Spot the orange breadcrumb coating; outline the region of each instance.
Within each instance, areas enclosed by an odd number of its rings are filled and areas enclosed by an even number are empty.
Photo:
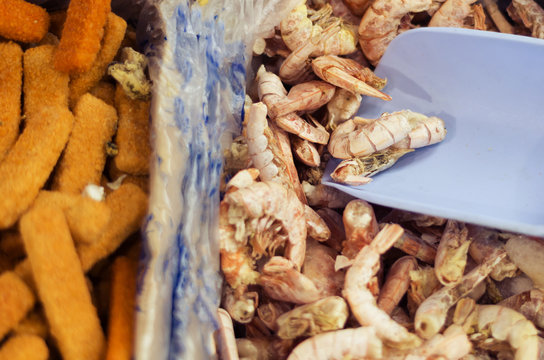
[[[34,306],[35,298],[32,292],[26,284],[12,271],[5,271],[0,276],[0,340],[15,326],[22,320],[30,309]]]
[[[47,180],[68,140],[69,135],[72,129],[74,120],[72,113],[68,109],[61,107],[49,107],[35,114],[35,118],[28,119],[27,125],[0,166],[0,200],[0,228],[5,229],[12,226],[30,206]]]
[[[117,52],[124,37],[127,25],[124,19],[112,13],[109,13],[100,50],[90,70],[80,74],[75,74],[71,77],[70,84],[70,105],[73,108],[81,96],[90,90],[93,86],[97,84],[107,71],[107,67],[113,60]]]
[[[113,138],[117,124],[117,114],[115,109],[90,94],[84,94],[74,109],[75,120],[74,126],[67,145],[56,171],[51,188],[62,192],[78,194],[89,184],[99,184],[106,161],[105,145]]]
[[[38,42],[44,37],[48,30],[50,21],[49,16],[45,9],[33,4],[31,4],[23,0],[0,0],[0,36],[13,40],[28,43],[33,43]]]
[[[134,175],[145,175],[149,174],[149,167],[151,152],[149,126],[149,101],[137,100],[130,99],[125,93],[121,86],[117,85],[115,97],[115,102],[118,113],[119,119],[116,141],[119,150],[118,154],[114,158],[115,166],[122,171]]]
[[[111,106],[115,106],[114,102],[115,90],[115,85],[109,82],[105,81],[100,81],[88,91],[90,94],[98,98],[106,103]]]
[[[19,133],[21,100],[22,78],[22,57],[23,53],[21,48],[17,43],[10,42],[8,43],[0,43],[0,163],[4,157],[14,143]]]
[[[57,106],[68,107],[68,103],[69,89],[68,85],[69,81],[69,76],[54,69],[53,64],[53,55],[55,47],[51,45],[42,45],[25,51],[23,60],[24,64],[23,72],[24,76],[23,88],[24,94],[24,112],[27,118],[27,124],[30,118],[33,118],[33,114],[48,106]]]
[[[45,342],[41,337],[34,335],[26,334],[22,334],[11,337],[0,349],[0,360],[47,360],[49,357],[49,351]]]
[[[99,51],[103,35],[107,17],[111,10],[111,0],[71,0],[67,12],[67,16],[63,28],[58,48],[55,54],[54,63],[57,70],[69,73],[78,73],[86,71],[90,69]]]
[[[20,223],[20,228],[40,300],[43,306],[53,336],[64,359],[78,359],[95,360],[102,359],[105,351],[105,338],[98,318],[97,311],[92,302],[91,297],[64,214],[61,209],[47,204],[34,207],[22,216]]]
[[[124,256],[120,256],[115,259],[112,268],[112,276],[108,334],[107,345],[106,360],[131,360],[132,354],[134,327],[134,319],[136,288],[137,266],[137,261],[132,260]]]
[[[114,252],[122,243],[126,239],[140,228],[146,214],[148,201],[147,196],[137,185],[128,183],[122,185],[116,190],[107,196],[106,200],[106,204],[110,207],[112,215],[109,223],[101,238],[89,245],[84,244],[78,245],[78,250],[82,266],[85,272],[89,270],[98,261]]]

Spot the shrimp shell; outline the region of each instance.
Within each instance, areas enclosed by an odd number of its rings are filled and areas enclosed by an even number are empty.
[[[321,159],[318,151],[315,145],[307,140],[302,139],[297,137],[293,137],[292,142],[294,153],[299,160],[306,165],[312,167],[316,167],[320,166]]]
[[[430,27],[457,27],[462,28],[464,26],[465,19],[471,15],[472,11],[471,5],[478,0],[447,0],[432,17],[428,25]]]
[[[346,240],[343,244],[342,254],[349,258],[355,258],[361,249],[366,245],[370,244],[378,232],[379,230],[375,214],[372,206],[368,202],[358,199],[349,202],[345,208],[343,214],[343,222],[346,235]]]
[[[377,302],[378,307],[388,314],[390,314],[400,301],[408,289],[410,284],[409,271],[417,269],[417,261],[415,257],[411,256],[405,256],[394,262],[388,273],[384,284],[379,294]]]
[[[239,360],[238,351],[236,343],[232,320],[229,315],[228,312],[223,309],[219,308],[217,311],[217,315],[219,326],[219,328],[214,335],[218,346],[219,355],[222,360]]]
[[[438,247],[435,262],[435,272],[438,279],[443,285],[453,285],[459,283],[462,279],[467,261],[467,254],[471,242],[468,238],[468,230],[464,224],[453,220],[448,220],[445,229]]]

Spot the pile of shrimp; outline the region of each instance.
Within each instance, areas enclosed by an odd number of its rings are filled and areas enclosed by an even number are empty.
[[[320,184],[326,162],[333,157],[344,159],[331,176],[337,181],[360,185],[371,180],[370,176],[393,165],[397,159],[416,148],[440,142],[447,135],[443,120],[403,109],[370,120],[354,116],[366,95],[389,101],[386,82],[371,71],[392,38],[402,31],[417,26],[452,26],[504,31],[499,17],[510,24],[501,13],[493,12],[493,2],[418,0],[326,0],[301,1],[267,38],[256,40],[254,50],[255,80],[246,97],[243,131],[226,152],[219,213],[220,259],[224,280],[216,341],[220,359],[544,359],[544,311],[544,240],[461,222],[374,205]],[[525,34],[540,32],[538,5],[519,0],[514,0],[508,10],[524,19]]]

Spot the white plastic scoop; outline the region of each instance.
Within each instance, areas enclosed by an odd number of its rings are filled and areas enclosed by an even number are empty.
[[[392,41],[375,71],[378,76],[388,78],[388,83],[384,90],[394,99],[390,102],[368,97],[364,98],[358,115],[367,118],[376,118],[382,113],[406,109],[440,117],[445,121],[448,133],[444,141],[438,144],[418,149],[402,158],[391,168],[374,176],[371,183],[361,186],[350,186],[334,183],[329,175],[341,160],[329,161],[323,183],[373,203],[536,236],[544,236],[544,40],[521,36],[454,28],[422,28],[405,32]]]

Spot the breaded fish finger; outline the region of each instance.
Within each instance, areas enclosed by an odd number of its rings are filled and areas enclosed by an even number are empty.
[[[5,271],[0,276],[0,339],[2,339],[7,333],[23,319],[30,309],[34,306],[35,298],[30,288],[12,271]]]
[[[52,189],[63,192],[77,194],[81,193],[88,184],[99,184],[106,161],[106,145],[112,138],[115,132],[117,124],[117,114],[115,109],[97,98],[89,94],[85,94],[80,99],[74,110],[75,119],[74,126],[67,145],[53,178]]]
[[[134,331],[134,318],[136,287],[137,262],[130,259],[124,256],[120,256],[115,259],[112,269],[112,276],[111,293],[107,349],[106,356],[106,360],[130,360],[132,357],[133,337]]]
[[[78,246],[78,251],[83,269],[86,273],[98,261],[114,252],[121,244],[125,239],[138,230],[141,225],[146,214],[148,201],[147,196],[137,185],[131,184],[123,184],[116,190],[107,196],[106,201],[111,210],[112,216],[106,229],[100,238],[90,245],[82,244]]]
[[[108,15],[101,47],[94,62],[89,70],[83,73],[71,75],[70,86],[70,106],[73,108],[81,96],[90,90],[93,86],[97,84],[107,71],[107,67],[113,60],[117,52],[124,37],[127,25],[125,20],[113,13],[109,13]]]
[[[21,335],[16,335],[10,338],[0,349],[0,360],[47,360],[49,356],[49,351],[45,342],[42,338],[34,335],[23,334]]]
[[[21,100],[22,80],[22,57],[23,53],[21,48],[18,44],[11,42],[6,43],[0,43],[0,163],[4,157],[14,143],[19,133]]]
[[[114,100],[115,92],[115,85],[106,81],[100,81],[94,86],[89,90],[89,93],[94,96],[105,102],[111,106],[115,106]]]
[[[13,40],[29,43],[35,42],[39,42],[47,32],[49,25],[49,16],[45,9],[38,6],[22,0],[2,0],[0,3],[0,36]]]
[[[64,23],[59,45],[54,58],[55,68],[66,73],[76,73],[86,71],[90,69],[99,51],[107,17],[111,10],[111,0],[71,0],[68,7],[66,20]]]
[[[114,157],[115,166],[122,171],[134,175],[145,175],[149,173],[149,168],[151,153],[149,126],[149,101],[137,100],[130,99],[125,93],[120,85],[116,86],[115,102],[118,113],[119,119],[116,141],[119,150],[118,154]]]
[[[96,309],[92,303],[90,294],[72,238],[63,212],[55,206],[42,205],[34,207],[20,219],[20,229],[31,266],[33,277],[37,286],[38,294],[45,311],[52,335],[56,340],[60,351],[64,359],[76,359],[97,360],[103,357],[105,349],[105,340]]]
[[[54,69],[53,64],[53,55],[55,47],[51,45],[44,45],[26,50],[24,54],[24,69],[23,67],[24,79],[23,87],[24,95],[24,112],[27,118],[26,122],[31,121],[33,114],[48,106],[59,106],[68,107],[69,85],[69,76]]]
[[[27,316],[18,323],[18,324],[13,330],[14,333],[20,335],[34,335],[46,339],[49,334],[49,328],[45,316],[40,306],[33,310],[27,314]]]
[[[76,244],[83,243],[89,244],[95,241],[101,236],[109,222],[111,214],[111,211],[105,201],[97,201],[81,195],[63,193],[56,191],[41,191],[35,201],[34,206],[45,204],[53,205],[63,210],[73,239]]]
[[[72,113],[67,108],[57,107],[50,107],[33,115],[26,127],[13,146],[11,150],[0,165],[0,216],[0,229],[5,229],[13,225],[25,210],[26,211],[36,197],[52,171],[68,139],[74,120]]]
[[[7,255],[12,259],[22,258],[22,257],[26,256],[23,243],[20,234],[17,229],[12,229],[5,231],[1,232],[0,237],[0,251]]]

